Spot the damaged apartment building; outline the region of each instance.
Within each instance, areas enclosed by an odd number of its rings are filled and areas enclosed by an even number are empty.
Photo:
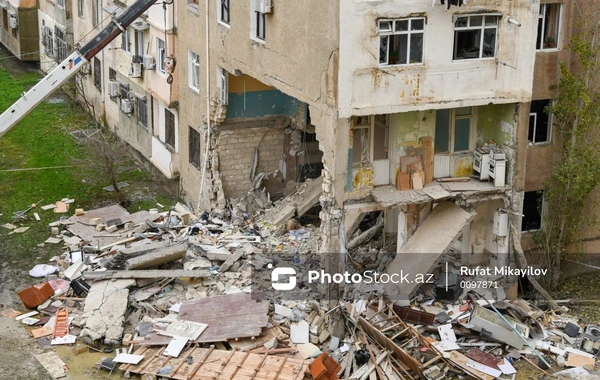
[[[299,131],[302,143],[316,140],[322,155],[323,188],[321,222],[326,238],[324,251],[339,252],[340,222],[348,229],[368,213],[384,211],[384,231],[397,239],[397,252],[441,252],[455,249],[465,264],[507,264],[512,228],[520,232],[523,203],[524,169],[538,30],[540,3],[527,1],[467,1],[458,6],[422,0],[377,2],[343,0],[315,5],[309,2],[234,1],[200,2],[191,0],[178,9],[180,66],[180,121],[179,125],[181,185],[187,199],[206,204],[220,204],[218,193],[235,197],[251,189],[259,173],[268,173],[268,189],[275,192],[303,179],[303,164],[317,165],[313,149],[300,161],[293,161],[295,131]]]
[[[128,27],[124,33],[96,55],[88,65],[78,73],[74,80],[77,98],[97,120],[103,123],[129,144],[147,166],[166,178],[177,182],[179,169],[177,129],[179,115],[178,100],[176,26],[176,10],[179,2],[166,3],[158,2]],[[39,15],[41,32],[40,50],[45,54],[41,68],[47,71],[64,58],[65,50],[68,56],[74,47],[83,45],[96,33],[105,27],[128,6],[135,2],[131,0],[120,2],[98,0],[90,1],[59,0],[55,1],[41,0]]]
[[[290,194],[301,181],[322,177],[321,228],[324,233],[323,252],[339,252],[362,219],[382,215],[384,235],[396,242],[397,262],[405,262],[404,253],[459,251],[462,264],[507,265],[515,238],[521,240],[521,232],[539,229],[542,182],[548,175],[553,132],[545,107],[556,94],[547,87],[558,80],[558,61],[569,60],[562,47],[566,46],[568,6],[558,2],[484,0],[457,2],[410,0],[380,2],[343,0],[332,2],[253,0],[245,2],[188,0],[184,2],[156,3],[118,39],[100,53],[77,80],[94,113],[166,177],[179,184],[179,194],[202,210],[225,210],[230,199],[243,197],[252,191],[275,198]],[[67,44],[84,42],[88,32],[107,23],[127,4],[109,1],[75,2],[64,0],[67,17]],[[59,5],[39,7],[43,50],[56,55]],[[421,261],[425,271],[436,258]]]

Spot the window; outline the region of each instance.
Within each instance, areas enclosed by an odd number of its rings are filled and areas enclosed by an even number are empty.
[[[218,68],[218,75],[217,79],[218,81],[217,85],[220,90],[220,100],[221,104],[226,105],[228,104],[228,72],[222,68]]]
[[[435,135],[435,153],[453,153],[471,150],[471,140],[472,133],[471,129],[472,107],[464,107],[451,110],[445,109],[436,111]]]
[[[55,60],[56,58],[57,62],[61,62],[65,59],[67,58],[67,47],[66,36],[65,32],[58,28],[55,28],[56,48],[56,55]]]
[[[125,83],[120,83],[120,87],[119,91],[120,93],[119,95],[122,100],[125,99],[129,99],[129,85]]]
[[[407,18],[409,19],[391,20],[380,20],[378,23],[378,32],[380,39],[379,65],[386,65],[423,63],[424,18]]]
[[[54,40],[52,28],[46,27],[46,46],[45,53],[48,57],[53,58],[54,58],[55,54],[54,47]]]
[[[3,9],[3,25],[5,30],[8,30],[8,13],[6,9]]]
[[[550,100],[538,100],[531,102],[530,111],[528,141],[534,144],[545,143],[550,142],[551,136],[551,115],[545,110],[550,104]]]
[[[255,12],[256,18],[256,38],[263,40],[265,40],[265,13]]]
[[[256,39],[264,41],[266,34],[265,35],[266,28],[265,23],[266,19],[265,14],[260,12],[260,2],[265,0],[251,0],[251,33],[250,35],[252,39]]]
[[[230,24],[230,0],[218,0],[220,5],[218,9],[219,11],[219,21],[228,25]]]
[[[41,40],[42,46],[46,47],[47,45],[47,29],[45,25],[45,20],[42,19],[41,34]]]
[[[57,6],[64,9],[65,7],[65,0],[56,0],[56,2]]]
[[[454,49],[453,60],[469,59],[490,58],[495,57],[497,27],[499,16],[495,15],[473,15],[471,16],[464,16],[456,18],[454,29]]]
[[[188,54],[188,83],[190,88],[199,93],[200,87],[200,70],[199,55],[193,52],[189,51]]]
[[[77,2],[78,12],[78,16],[81,18],[83,18],[84,14],[85,4],[85,0],[78,0]]]
[[[157,65],[157,71],[162,74],[166,74],[165,66],[165,62],[167,55],[165,44],[165,41],[164,41],[159,38],[157,38],[157,51],[156,55]]]
[[[137,120],[140,125],[146,128],[148,127],[148,117],[147,100],[146,96],[137,96],[136,99],[136,106]]]
[[[165,144],[174,150],[175,150],[175,115],[167,109],[165,107]]]
[[[117,71],[114,69],[110,67],[109,68],[109,80],[112,81],[116,81],[117,79]]]
[[[524,193],[523,210],[523,215],[521,231],[535,231],[541,229],[542,225],[543,205],[543,201],[544,197],[543,195],[543,191],[530,191]]]
[[[201,153],[200,144],[200,133],[193,128],[189,126],[189,163],[198,169],[201,169],[200,162],[200,151]]]
[[[388,158],[388,140],[389,134],[388,123],[388,119],[387,115],[377,115],[373,116],[362,116],[353,118],[351,147],[352,149],[352,162],[353,166],[357,166],[379,160],[383,160]]]
[[[101,4],[102,2],[98,0],[94,0],[92,1],[93,13],[93,24],[94,26],[98,26],[101,22],[101,17],[102,11]]]
[[[537,36],[536,49],[540,50],[545,49],[554,49],[558,47],[557,45],[559,32],[560,20],[560,4],[541,4],[540,7],[538,23],[538,31]]]
[[[97,89],[101,90],[102,86],[102,72],[101,61],[96,57],[94,57],[93,76],[93,78],[94,84]]]
[[[144,53],[144,32],[141,30],[134,30],[134,55],[140,56],[141,57]]]
[[[127,28],[123,34],[122,32],[122,50],[128,53],[131,53],[131,43],[130,32],[130,28]]]

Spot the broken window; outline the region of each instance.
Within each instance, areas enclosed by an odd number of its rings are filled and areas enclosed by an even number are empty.
[[[200,170],[201,169],[200,162],[200,133],[193,128],[189,126],[189,163],[195,167]]]
[[[495,57],[496,38],[499,15],[472,15],[470,16],[462,16],[456,18],[454,29],[454,51],[453,60],[470,59],[491,58]]]
[[[78,6],[78,17],[83,18],[84,14],[84,10],[85,6],[84,4],[85,0],[78,0],[77,4]]]
[[[189,51],[188,54],[188,86],[196,92],[199,92],[200,88],[200,63],[199,55],[193,52]]]
[[[175,150],[175,116],[172,112],[165,108],[165,144],[173,150]]]
[[[56,48],[56,57],[57,62],[61,62],[65,59],[67,58],[67,50],[66,33],[62,30],[58,28],[55,28]]]
[[[543,191],[530,191],[524,193],[523,208],[523,213],[522,226],[521,231],[535,231],[541,229],[542,225],[543,205]]]
[[[102,88],[102,70],[101,61],[96,57],[94,57],[93,76],[94,86],[99,90],[103,89]]]
[[[371,127],[371,116],[362,116],[360,117],[355,117],[351,135],[352,139],[352,164],[355,165],[370,162],[370,143],[369,138]]]
[[[362,116],[353,118],[353,122],[351,138],[352,158],[352,164],[357,165],[363,163],[368,163],[377,160],[383,160],[388,158],[388,142],[389,138],[388,115],[376,115],[372,116]]]
[[[56,2],[57,6],[64,9],[65,7],[65,0],[56,0]]]
[[[539,9],[538,28],[536,47],[537,50],[548,49],[553,49],[557,48],[559,30],[561,5],[556,3],[557,4],[541,4]]]
[[[423,50],[424,30],[425,18],[406,18],[408,19],[388,20],[379,20],[378,25],[378,32],[380,39],[379,65],[412,64],[423,63]]]
[[[547,113],[547,108],[550,104],[550,100],[537,100],[531,102],[530,109],[529,127],[528,136],[528,141],[534,144],[545,143],[550,142],[551,136],[551,114]]]
[[[447,109],[436,111],[435,143],[434,141],[435,153],[452,153],[464,151],[469,151],[471,148],[472,124],[471,120],[472,116],[472,107],[464,107],[451,110]]]
[[[137,96],[136,99],[136,106],[137,120],[140,125],[146,128],[148,127],[148,113],[147,100],[146,96]]]
[[[256,13],[255,11],[256,23],[256,37],[262,40],[265,40],[265,14],[257,11]]]
[[[3,9],[3,25],[5,30],[8,30],[8,22],[9,24],[8,17],[8,13],[6,9]]]
[[[230,23],[230,0],[220,0],[220,8],[219,21],[229,25]]]

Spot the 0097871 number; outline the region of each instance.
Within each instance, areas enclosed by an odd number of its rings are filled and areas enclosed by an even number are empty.
[[[460,282],[460,287],[464,289],[464,288],[473,289],[481,288],[485,289],[490,288],[497,288],[497,281],[484,281],[468,280],[464,280]]]

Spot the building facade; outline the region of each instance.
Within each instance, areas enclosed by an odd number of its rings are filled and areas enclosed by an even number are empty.
[[[2,14],[0,21],[0,40],[5,47],[20,60],[25,61],[39,61],[40,57],[38,44],[40,35],[38,25],[38,4],[37,0],[2,0],[0,3],[0,11]],[[62,0],[63,6],[65,0]]]

